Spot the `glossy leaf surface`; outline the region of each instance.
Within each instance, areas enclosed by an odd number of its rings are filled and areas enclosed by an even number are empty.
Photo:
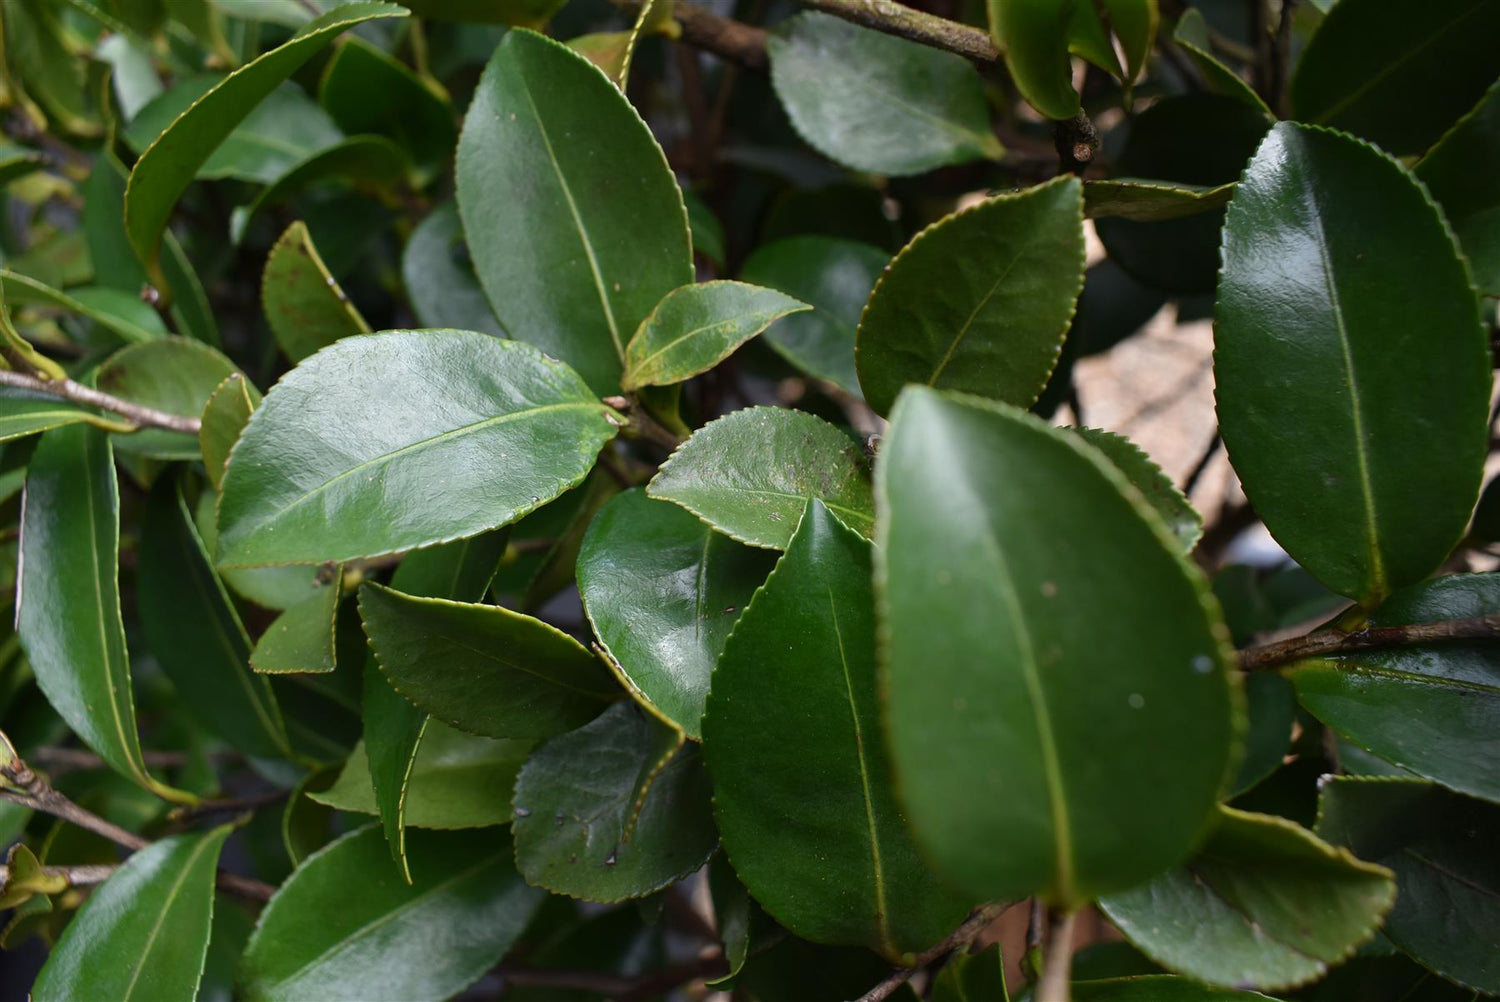
[[[1085,215],[1090,218],[1116,217],[1145,221],[1165,220],[1194,215],[1225,206],[1233,193],[1233,185],[1199,186],[1160,181],[1119,178],[1086,182],[1084,186],[1084,201]]]
[[[312,241],[305,224],[297,221],[286,230],[273,247],[267,260],[262,282],[262,300],[266,318],[282,350],[294,364],[341,338],[370,332],[369,326],[329,272]]]
[[[1461,536],[1479,491],[1485,449],[1491,367],[1465,267],[1433,204],[1407,172],[1374,149],[1333,133],[1282,123],[1264,141],[1235,192],[1226,225],[1215,333],[1216,406],[1227,451],[1259,516],[1292,556],[1331,589],[1369,604],[1433,571]]]
[[[1163,524],[1180,540],[1184,552],[1191,552],[1203,532],[1202,519],[1181,492],[1148,454],[1124,436],[1091,428],[1079,428],[1077,434],[1099,451],[1122,473],[1160,517]]]
[[[810,306],[775,290],[732,281],[715,281],[685,286],[671,292],[647,316],[626,347],[622,386],[629,391],[646,385],[667,386],[709,370],[729,356],[738,347],[787,314],[811,310]]]
[[[198,417],[221,382],[239,371],[232,361],[215,349],[198,341],[176,337],[165,337],[123,348],[99,368],[97,376],[97,388],[126,400],[179,417]],[[190,435],[152,427],[114,438],[116,450],[161,459],[197,459],[201,454],[201,445]]]
[[[1055,366],[1085,278],[1082,186],[1071,177],[1014,194],[997,196],[944,219],[923,231],[894,259],[874,289],[859,325],[857,360],[861,388],[868,403],[880,414],[888,413],[902,387],[911,383],[974,392],[1025,408],[1037,400]]]
[[[1010,408],[913,388],[897,407],[877,471],[881,504],[876,571],[886,645],[887,728],[907,818],[935,866],[958,885],[988,899],[1039,892],[1055,903],[1076,903],[1139,883],[1184,858],[1203,830],[1232,763],[1238,699],[1222,659],[1226,634],[1203,581],[1156,516],[1093,449]],[[1007,762],[1007,769],[979,776],[962,766],[977,754]]]
[[[821,502],[811,500],[782,558],[735,628],[715,669],[703,724],[704,755],[713,777],[715,813],[728,857],[751,894],[782,924],[803,938],[819,942],[867,946],[896,963],[933,945],[962,921],[971,904],[945,891],[919,857],[896,801],[888,755],[880,739],[880,706],[876,688],[876,636],[869,541],[839,523]]]
[[[1020,92],[1030,104],[1046,118],[1066,121],[1080,111],[1079,97],[1072,84],[1072,73],[1069,55],[1070,27],[1074,5],[1066,0],[987,0],[990,34],[997,47],[1004,53],[1006,65]]]
[[[55,396],[12,387],[0,388],[0,442],[33,435],[57,427],[97,420],[99,415],[91,409],[62,400]]]
[[[606,408],[571,370],[528,346],[468,331],[396,331],[341,341],[309,359],[281,380],[251,417],[226,473],[219,512],[219,561],[230,566],[332,561],[390,553],[474,534],[509,523],[580,481],[615,430]],[[433,484],[443,484],[443,505],[427,504]]]

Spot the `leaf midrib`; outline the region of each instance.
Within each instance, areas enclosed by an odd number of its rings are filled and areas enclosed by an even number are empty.
[[[716,320],[691,329],[675,338],[634,363],[631,367],[634,375],[637,379],[650,363],[685,341],[719,327],[728,327],[732,333],[738,329],[736,325],[745,320],[766,317],[769,313],[770,318],[747,337],[752,337],[776,320],[788,313],[802,312],[811,307],[783,312],[772,310],[753,310]]]
[[[1031,244],[1028,240],[1019,248],[1011,261],[970,313],[938,363],[928,381],[928,386],[935,386],[937,381],[952,359],[960,344],[967,336],[980,313],[997,293]]]
[[[122,998],[122,1002],[130,1002],[135,987],[157,938],[167,915],[198,858],[217,837],[211,835],[202,838],[182,866],[168,891],[164,904],[156,916],[156,920],[139,954],[136,966]]]

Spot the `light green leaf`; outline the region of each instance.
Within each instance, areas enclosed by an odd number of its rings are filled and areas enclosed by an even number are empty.
[[[695,745],[686,743],[682,734],[653,720],[634,704],[624,700],[579,729],[555,737],[540,747],[525,764],[516,783],[513,823],[518,868],[529,882],[562,894],[602,903],[641,897],[667,887],[703,866],[719,841],[710,812],[710,784]]]
[[[1014,194],[997,196],[946,218],[922,231],[895,257],[876,286],[860,320],[856,358],[864,399],[880,414],[888,413],[902,387],[909,383],[973,392],[1026,408],[1038,399],[1056,364],[1083,285],[1085,268],[1082,185],[1070,176]]]
[[[464,239],[461,222],[455,203],[445,202],[433,210],[412,232],[402,253],[402,278],[413,312],[424,327],[472,330],[500,336],[505,336],[475,275]]]
[[[1368,605],[1434,571],[1461,537],[1479,493],[1487,444],[1491,361],[1465,266],[1441,217],[1425,192],[1400,165],[1369,146],[1325,130],[1281,122],[1269,134],[1238,185],[1226,223],[1215,331],[1215,378],[1218,415],[1228,454],[1257,512],[1288,554],[1330,588]]]
[[[283,885],[262,914],[246,950],[241,975],[244,1002],[316,999],[320,1002],[360,1002],[376,998],[446,999],[458,994],[499,961],[525,929],[545,894],[523,883],[512,865],[509,840],[497,829],[457,832],[412,831],[413,883],[408,885],[390,864],[378,825],[371,825],[343,837],[306,859]]]
[[[509,31],[489,62],[468,113],[457,153],[457,199],[478,277],[504,330],[533,343],[575,367],[597,394],[616,393],[627,340],[665,294],[694,280],[685,206],[664,156],[642,119],[603,73],[565,46],[534,32]],[[532,240],[517,242],[516,233],[532,234]]]
[[[138,298],[122,291],[101,286],[72,289],[68,292],[62,292],[26,275],[0,268],[0,284],[7,302],[14,305],[39,305],[82,316],[128,343],[144,343],[163,337],[168,331],[153,309]]]
[[[1495,162],[1500,156],[1500,81],[1496,82],[1470,111],[1418,162],[1413,171],[1441,206],[1469,262],[1473,278],[1480,294],[1500,298],[1500,184],[1490,172],[1473,170],[1475,164]]]
[[[804,12],[786,21],[766,39],[773,85],[796,130],[809,144],[835,161],[855,169],[890,175],[918,174],[940,166],[1003,156],[1004,150],[993,133],[980,75],[963,57],[870,29],[820,12]]]
[[[1182,493],[1145,451],[1123,436],[1092,428],[1076,428],[1076,433],[1105,456],[1126,478],[1161,518],[1163,524],[1180,540],[1184,552],[1191,552],[1203,532],[1202,518]]]
[[[744,343],[786,315],[813,309],[810,305],[774,290],[734,281],[714,281],[680,287],[667,295],[644,320],[625,349],[625,371],[621,384],[627,391],[650,385],[665,386],[678,383],[713,368]]]
[[[333,672],[337,665],[337,621],[342,588],[341,570],[337,570],[333,581],[283,612],[269,625],[257,640],[249,656],[249,663],[255,672],[269,674],[300,674]]]
[[[305,224],[299,221],[291,225],[275,243],[267,260],[262,283],[263,308],[272,331],[283,351],[294,364],[341,338],[370,332],[369,326],[329,272],[312,241]]]
[[[1118,217],[1135,220],[1150,221],[1180,218],[1220,208],[1228,203],[1235,187],[1232,183],[1214,186],[1181,184],[1165,181],[1115,178],[1085,182],[1083,187],[1085,215],[1089,218]]]
[[[1128,94],[1133,83],[1139,79],[1155,42],[1159,19],[1157,0],[1076,0],[1069,28],[1071,50],[1122,81]],[[1121,65],[1114,46],[1116,39],[1126,58],[1125,67]]]
[[[95,411],[51,395],[12,387],[0,388],[0,443],[71,424],[96,422],[101,418]]]
[[[178,836],[158,841],[130,856],[117,872],[93,892],[65,930],[34,985],[31,997],[37,1002],[73,1002],[84,999],[105,999],[134,1002],[195,998],[203,972],[209,939],[217,861],[223,844],[232,829],[226,825],[203,834]]]
[[[1184,859],[1205,828],[1234,763],[1239,694],[1225,667],[1227,635],[1200,572],[1183,557],[1180,544],[1113,466],[1074,436],[1001,404],[914,388],[902,395],[880,453],[876,580],[882,618],[888,736],[908,821],[935,868],[976,897],[991,900],[1036,893],[1063,908],[1136,885]],[[985,773],[966,767],[977,755],[1007,766]]]
[[[1006,65],[1023,97],[1045,117],[1058,121],[1072,119],[1080,110],[1079,96],[1072,86],[1072,70],[1069,56],[1070,28],[1076,0],[987,0],[991,38],[1004,55]]]
[[[576,640],[542,621],[500,607],[409,596],[372,583],[360,589],[359,604],[366,631],[385,679],[418,708],[466,732],[494,738],[540,739],[580,726],[620,694],[603,665]]]
[[[279,381],[250,419],[225,474],[219,512],[219,562],[228,566],[335,561],[386,554],[472,535],[512,522],[581,481],[615,428],[613,414],[570,369],[527,345],[461,331],[394,331],[340,341],[306,360]],[[428,504],[434,484],[443,484],[443,505]]]
[[[217,350],[199,341],[171,336],[129,346],[115,354],[97,372],[98,389],[159,411],[183,417],[199,417],[213,393],[224,380],[238,372],[237,366]],[[197,459],[201,454],[201,444],[190,435],[156,428],[147,428],[115,439],[118,451],[162,459]]]
[[[855,441],[837,428],[809,414],[784,408],[752,407],[737,411],[704,425],[663,464],[646,489],[650,497],[679,504],[722,533],[753,546],[784,550],[793,535],[808,498],[819,497],[846,524],[868,537],[874,529],[874,506],[867,460]]]
[[[249,418],[262,399],[261,394],[243,374],[236,372],[225,378],[210,396],[202,411],[199,443],[208,477],[215,490],[219,488],[230,453]]]
[[[869,542],[838,522],[820,501],[811,499],[784,554],[731,634],[714,672],[703,721],[704,756],[713,778],[715,815],[729,859],[750,892],[777,921],[801,937],[815,942],[868,946],[895,963],[906,963],[962,923],[971,903],[946,891],[919,857],[896,801],[889,759],[879,735],[880,709],[876,688],[876,632]]]

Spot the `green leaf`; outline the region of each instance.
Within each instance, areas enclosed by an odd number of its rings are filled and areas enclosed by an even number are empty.
[[[553,738],[538,749],[523,767],[516,784],[513,821],[517,866],[529,882],[556,892],[593,901],[610,902],[641,897],[667,887],[703,866],[718,844],[710,808],[710,784],[695,745],[685,743],[682,733],[656,722],[630,701],[623,701],[577,730]]]
[[[1396,897],[1394,874],[1323,842],[1308,831],[1282,818],[1221,808],[1219,822],[1203,846],[1186,863],[1137,888],[1102,898],[1099,905],[1131,942],[1166,968],[1205,982],[1226,987],[1289,988],[1318,979],[1376,933]]]
[[[1187,53],[1199,69],[1205,86],[1210,92],[1235,99],[1260,112],[1267,118],[1274,120],[1275,115],[1258,93],[1243,79],[1226,65],[1212,52],[1207,23],[1202,12],[1190,6],[1182,14],[1173,33],[1173,42]]]
[[[287,200],[297,193],[321,181],[336,179],[366,188],[391,190],[410,174],[410,162],[405,152],[384,136],[364,135],[345,139],[313,152],[289,167],[247,205],[233,210],[230,222],[230,237],[236,244],[242,241],[256,215],[264,208]]]
[[[1462,536],[1480,489],[1486,446],[1491,362],[1466,269],[1435,206],[1406,170],[1373,148],[1332,132],[1282,122],[1272,130],[1239,183],[1226,223],[1215,332],[1215,377],[1218,415],[1228,454],[1257,512],[1287,553],[1330,588],[1368,606],[1437,568]]]
[[[604,74],[566,46],[528,31],[510,31],[497,48],[482,77],[468,113],[457,153],[457,198],[479,279],[503,328],[573,365],[598,394],[616,393],[627,339],[665,294],[694,280],[685,206],[665,158],[644,122]],[[514,238],[518,232],[532,235],[524,243]]]
[[[1251,788],[1280,768],[1291,746],[1297,715],[1297,700],[1291,684],[1281,676],[1270,672],[1258,672],[1247,675],[1244,680],[1248,726],[1245,738],[1244,754],[1237,777],[1231,788],[1232,795],[1237,795]],[[1215,592],[1219,591],[1216,579]]]
[[[513,868],[509,840],[497,829],[457,832],[412,831],[413,884],[408,885],[390,864],[378,825],[370,825],[339,839],[304,861],[283,885],[262,914],[246,950],[241,976],[244,1002],[270,1002],[294,998],[317,999],[321,1002],[356,1002],[376,998],[446,999],[458,994],[499,961],[524,930],[545,894],[524,884]]]
[[[0,141],[0,186],[7,185],[12,181],[17,180],[43,169],[47,164],[47,158],[40,152],[6,141]]]
[[[60,291],[38,280],[11,270],[0,269],[0,284],[6,301],[13,305],[39,305],[82,316],[127,343],[144,343],[163,337],[168,331],[153,309],[135,296],[117,289],[99,286]]]
[[[511,522],[580,482],[615,429],[611,413],[572,370],[527,345],[461,331],[395,331],[338,341],[282,377],[250,419],[225,474],[219,513],[219,562],[227,566],[336,561],[387,554],[479,533]],[[430,505],[434,484],[442,484],[443,505]]]
[[[1337,127],[1371,140],[1393,154],[1421,153],[1480,98],[1500,73],[1500,52],[1486,41],[1500,32],[1500,3],[1495,0],[1435,0],[1405,18],[1392,18],[1383,0],[1340,0],[1306,46],[1291,82],[1290,95],[1294,116],[1300,121]]]
[[[1500,939],[1500,875],[1493,846],[1500,843],[1500,807],[1464,797],[1420,780],[1331,777],[1321,782],[1317,834],[1395,872],[1398,891],[1396,904],[1382,928],[1387,938],[1399,948],[1444,977],[1486,993],[1500,992],[1500,955],[1493,947]]]
[[[1085,266],[1082,187],[1076,178],[1066,177],[1013,194],[996,196],[942,220],[919,233],[890,264],[873,291],[859,324],[857,364],[865,399],[878,414],[888,413],[903,385],[911,383],[973,392],[1027,408],[1038,399],[1056,364],[1083,285]]]
[[[856,395],[860,392],[855,364],[856,329],[864,306],[891,257],[887,252],[866,244],[824,236],[800,236],[761,245],[747,258],[740,275],[744,280],[785,292],[814,306],[813,312],[790,315],[772,326],[765,334],[765,341],[783,357],[809,375],[825,379]]]
[[[749,957],[758,908],[722,853],[718,853],[709,861],[708,878],[714,912],[715,928],[722,944],[727,971],[722,977],[708,982],[711,986],[718,986],[737,976]]]
[[[249,656],[249,663],[255,672],[267,674],[300,674],[333,672],[337,664],[337,620],[342,588],[341,571],[335,571],[335,580],[281,613],[261,634]]]
[[[1083,57],[1121,80],[1128,94],[1132,84],[1139,78],[1155,42],[1159,19],[1159,13],[1156,0],[1078,0],[1074,5],[1070,26],[1070,51]],[[1121,66],[1113,44],[1116,39],[1126,57],[1125,66]]]
[[[821,502],[812,499],[780,561],[733,631],[715,670],[703,720],[704,755],[714,781],[715,814],[730,861],[751,893],[778,922],[803,938],[822,943],[867,946],[896,963],[911,963],[914,955],[937,942],[963,920],[971,903],[944,891],[918,854],[897,805],[888,757],[880,737],[880,708],[876,688],[876,637],[869,542],[837,521]]]
[[[1184,859],[1201,834],[1233,766],[1239,694],[1225,667],[1227,635],[1201,574],[1182,556],[1180,544],[1115,468],[1074,436],[1010,408],[973,398],[911,388],[898,403],[878,463],[879,512],[876,581],[882,620],[888,736],[908,820],[935,868],[975,896],[992,900],[1038,893],[1062,908],[1134,886]],[[976,755],[1006,768],[975,773]]]
[[[1076,428],[1075,432],[1097,450],[1118,469],[1161,518],[1162,523],[1180,540],[1184,552],[1191,552],[1203,532],[1202,519],[1183,494],[1147,454],[1127,438],[1110,432],[1089,428]]]
[[[834,426],[805,412],[769,407],[750,407],[728,414],[698,429],[661,467],[646,489],[650,497],[677,503],[720,532],[753,546],[784,550],[793,535],[808,498],[819,497],[845,523],[868,537],[874,529],[874,505],[866,458],[854,440]]]
[[[405,10],[393,4],[374,2],[349,3],[312,21],[281,46],[266,53],[222,79],[167,126],[138,159],[132,171],[126,193],[126,223],[132,245],[159,287],[165,285],[159,262],[159,244],[174,207],[195,176],[247,115],[287,78],[331,40],[351,26],[381,17],[405,16]]]
[[[632,46],[632,33],[627,31],[591,32],[567,40],[568,47],[586,58],[613,82],[619,79],[627,64],[626,60]]]
[[[394,139],[410,154],[412,161],[430,175],[445,167],[459,136],[452,102],[396,59],[355,35],[338,47],[323,72],[319,88],[319,100],[342,129],[350,135],[374,133]],[[371,100],[371,95],[379,95],[380,100]]]
[[[212,393],[202,411],[199,443],[208,477],[215,490],[219,489],[228,461],[230,452],[243,430],[251,415],[262,399],[261,394],[243,374],[236,372],[226,377]]]
[[[221,352],[199,341],[172,336],[129,346],[115,354],[97,370],[97,388],[121,398],[166,413],[184,417],[199,417],[213,393],[225,379],[239,371]],[[199,459],[202,445],[190,435],[156,428],[146,428],[114,439],[118,451],[161,459]]]
[[[263,308],[272,331],[283,351],[294,364],[341,338],[370,332],[369,326],[329,272],[312,241],[305,224],[299,221],[289,226],[272,248],[267,260],[262,283]]]
[[[1465,794],[1500,803],[1500,757],[1495,754],[1496,735],[1500,732],[1500,664],[1489,641],[1451,641],[1364,651],[1298,662],[1286,671],[1306,709],[1347,739],[1388,762]],[[1378,628],[1500,614],[1500,574],[1446,576],[1399,591],[1371,615],[1368,627]]]
[[[1071,986],[1072,1002],[1253,1002],[1270,998],[1257,992],[1230,990],[1205,986],[1189,979],[1164,975],[1146,975],[1076,982]]]
[[[0,442],[13,440],[71,424],[96,422],[101,419],[95,411],[48,394],[11,387],[0,388]]]
[[[734,281],[714,281],[681,287],[668,294],[644,320],[627,346],[622,387],[628,391],[645,386],[669,386],[714,368],[743,344],[783,316],[809,310],[813,307],[774,290]]]
[[[539,29],[546,25],[552,15],[564,4],[565,0],[401,0],[402,5],[411,9],[417,16],[435,20],[490,24],[500,24]]]
[[[1005,962],[998,942],[976,953],[959,952],[939,972],[933,982],[929,1002],[1010,1002],[1005,976]]]
[[[455,203],[445,202],[433,210],[412,232],[402,253],[402,277],[413,312],[424,327],[472,330],[500,336],[505,336],[475,275],[464,238],[459,214]]]
[[[578,587],[591,625],[634,697],[656,714],[697,741],[711,672],[739,615],[774,564],[773,556],[721,535],[677,505],[649,500],[643,491],[633,489],[612,499],[592,521],[577,560]]]
[[[1072,70],[1069,56],[1070,28],[1076,0],[987,0],[990,34],[996,45],[1004,54],[1006,66],[1023,97],[1045,117],[1059,121],[1071,119],[1080,111],[1079,97],[1072,85]]]
[[[453,829],[484,827],[510,823],[510,798],[519,769],[533,748],[531,741],[497,740],[469,735],[433,721],[426,722],[408,775],[404,777],[403,826],[412,828]],[[362,741],[352,752],[333,786],[324,792],[309,794],[314,800],[340,810],[374,815],[379,812],[365,745]]]
[[[1413,171],[1441,206],[1469,262],[1479,293],[1493,297],[1500,296],[1500,183],[1488,172],[1474,170],[1474,164],[1494,162],[1500,155],[1500,81],[1496,82],[1467,114],[1418,162]]]
[[[70,729],[115,770],[170,801],[191,800],[188,795],[164,786],[147,774],[136,729],[129,664],[118,583],[119,497],[109,438],[100,430],[74,425],[43,433],[29,462],[21,518],[21,550],[16,627],[39,687]]]
[[[537,612],[549,600],[575,581],[579,553],[586,533],[596,514],[612,497],[620,492],[622,484],[601,467],[596,467],[578,492],[572,516],[554,537],[526,584],[521,604],[522,611]]]
[[[722,269],[726,260],[725,245],[726,240],[723,225],[702,197],[685,188],[682,193],[688,217],[692,246],[695,254],[702,255]]]
[[[174,836],[154,843],[130,856],[118,871],[93,892],[68,926],[35,983],[31,997],[38,1002],[71,1002],[82,999],[140,1000],[191,999],[196,996],[207,953],[213,905],[214,884],[219,852],[232,827],[223,826],[203,834]]]
[[[1163,181],[1121,178],[1085,182],[1083,187],[1085,215],[1089,218],[1117,217],[1143,221],[1165,220],[1194,215],[1224,206],[1229,202],[1234,190],[1233,183],[1214,186],[1181,184]]]
[[[982,81],[974,66],[963,57],[880,32],[823,13],[807,11],[788,20],[766,38],[773,85],[797,132],[819,152],[852,169],[890,175],[918,174],[940,166],[1001,157],[1005,152],[991,129]]]
[[[175,478],[164,475],[151,492],[141,521],[136,601],[145,642],[185,703],[220,735],[249,756],[280,757],[291,754],[285,728],[269,681],[250,672],[250,640],[222,583],[218,580]]]
[[[372,583],[360,589],[359,605],[366,632],[385,678],[402,696],[437,718],[469,733],[498,738],[544,738],[578,726],[592,718],[620,693],[603,665],[576,640],[539,620],[500,607],[409,596]]]

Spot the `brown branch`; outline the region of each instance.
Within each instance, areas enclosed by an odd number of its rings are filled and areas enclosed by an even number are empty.
[[[908,7],[893,0],[799,0],[805,6],[822,11],[859,25],[963,56],[979,63],[993,64],[1001,61],[1001,54],[986,31]]]
[[[1097,130],[1085,112],[1080,110],[1071,120],[1054,122],[1053,136],[1055,148],[1063,171],[1081,175],[1093,160],[1100,146],[1099,136]]]
[[[1500,639],[1500,612],[1474,617],[1400,626],[1371,627],[1351,632],[1329,629],[1242,649],[1238,653],[1238,665],[1241,670],[1256,671],[1307,658],[1363,650],[1409,646],[1456,639]]]
[[[623,412],[624,422],[622,426],[622,432],[626,437],[651,442],[665,449],[669,452],[673,451],[686,440],[661,424],[646,411],[633,397],[612,396],[604,398],[604,402],[616,410]]]
[[[195,436],[199,433],[201,424],[198,418],[173,415],[124,400],[80,384],[70,379],[47,379],[14,371],[0,370],[0,384],[46,394],[83,405],[101,408],[120,415],[139,427],[153,427]]]
[[[856,1002],[882,1002],[893,994],[920,969],[950,954],[966,948],[1008,907],[1010,903],[993,903],[979,907],[951,934],[935,946],[917,956],[912,966],[897,969],[859,998]]]
[[[749,69],[764,70],[768,64],[766,49],[766,30],[722,17],[689,2],[676,4],[673,10],[673,18],[681,27],[680,40],[694,47],[713,54],[729,62]],[[617,7],[633,16],[640,11],[641,0],[611,0]]]
[[[118,865],[104,864],[89,864],[69,866],[42,866],[43,875],[51,877],[62,877],[69,887],[93,886],[102,883],[118,869]],[[0,887],[4,887],[9,881],[9,866],[0,863]]]

